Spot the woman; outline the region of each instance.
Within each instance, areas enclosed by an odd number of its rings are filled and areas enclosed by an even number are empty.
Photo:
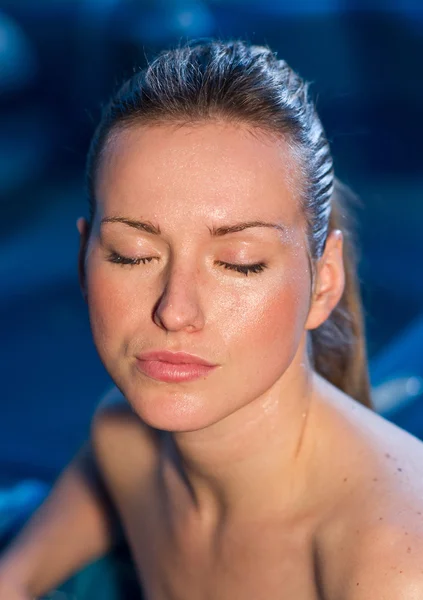
[[[423,448],[418,440],[371,412],[361,312],[351,241],[327,140],[304,82],[268,49],[240,43],[209,42],[162,53],[145,71],[128,80],[106,109],[92,143],[88,163],[91,218],[77,221],[81,236],[80,277],[98,353],[117,387],[100,405],[93,419],[91,442],[63,474],[49,498],[2,559],[3,586],[22,598],[47,592],[84,565],[105,554],[117,540],[120,523],[146,598],[153,600],[263,598],[361,600],[423,598],[421,465]]]

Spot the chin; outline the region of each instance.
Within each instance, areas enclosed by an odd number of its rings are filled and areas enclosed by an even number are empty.
[[[188,432],[204,429],[219,420],[219,416],[210,411],[210,402],[198,396],[191,395],[181,392],[167,390],[153,392],[144,390],[139,392],[125,394],[128,402],[136,413],[144,423],[155,429],[172,432]]]

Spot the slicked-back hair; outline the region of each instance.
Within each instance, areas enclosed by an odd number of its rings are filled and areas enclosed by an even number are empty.
[[[190,44],[160,53],[148,67],[138,72],[126,81],[106,106],[92,140],[87,161],[87,188],[90,207],[90,222],[95,214],[95,180],[102,154],[112,133],[135,125],[168,124],[188,124],[217,120],[248,125],[265,133],[282,138],[289,144],[301,175],[300,189],[298,194],[307,227],[308,250],[313,265],[322,256],[328,234],[335,229],[341,229],[344,237],[345,290],[338,304],[324,323],[310,332],[309,354],[315,370],[329,381],[364,405],[371,407],[371,403],[362,309],[357,276],[356,254],[348,208],[348,190],[335,178],[331,150],[306,82],[268,47],[252,45],[241,41],[210,41]]]

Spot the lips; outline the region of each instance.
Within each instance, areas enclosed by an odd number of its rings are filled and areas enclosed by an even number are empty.
[[[209,362],[197,356],[182,352],[177,352],[175,353],[167,351],[154,351],[152,352],[144,353],[136,357],[140,360],[149,361],[157,361],[164,362],[172,364],[183,364],[202,365],[212,367],[216,365]]]
[[[170,383],[184,382],[206,377],[217,365],[210,363],[200,357],[193,355],[181,352],[174,353],[166,351],[156,351],[152,352],[144,353],[137,357],[137,367],[140,372],[152,379],[159,381]]]

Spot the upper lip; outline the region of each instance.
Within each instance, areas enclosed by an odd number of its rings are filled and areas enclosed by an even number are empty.
[[[216,366],[216,365],[205,360],[198,356],[182,352],[158,351],[153,351],[140,354],[140,355],[136,357],[140,360],[154,360],[176,364],[198,364],[208,366]]]

